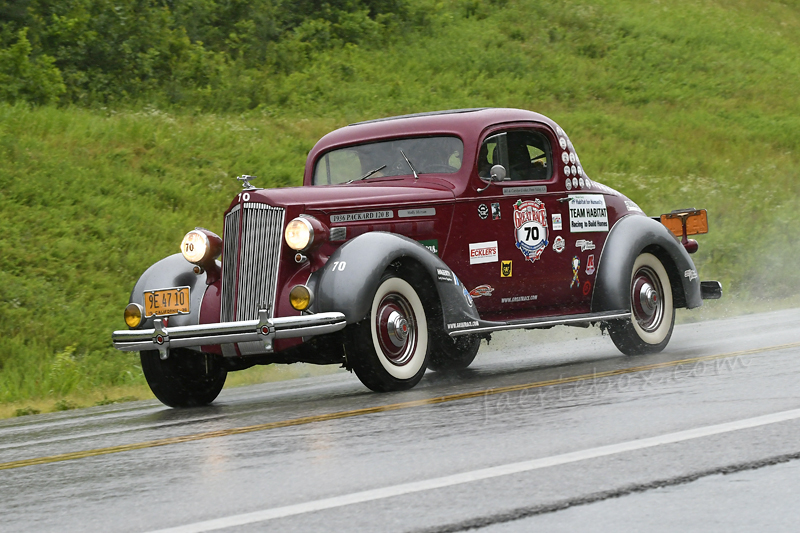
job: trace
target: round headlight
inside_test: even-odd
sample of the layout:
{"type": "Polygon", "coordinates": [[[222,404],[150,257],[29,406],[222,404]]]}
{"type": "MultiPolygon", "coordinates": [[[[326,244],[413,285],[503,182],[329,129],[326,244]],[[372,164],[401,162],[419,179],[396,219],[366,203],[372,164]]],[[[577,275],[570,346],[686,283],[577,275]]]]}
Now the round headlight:
{"type": "Polygon", "coordinates": [[[298,217],[289,222],[285,231],[285,239],[288,246],[294,250],[299,251],[303,251],[313,243],[314,239],[314,231],[311,223],[304,218],[298,217]]]}
{"type": "Polygon", "coordinates": [[[313,301],[313,295],[306,285],[298,285],[293,287],[289,295],[290,303],[295,310],[302,311],[308,308],[313,301]]]}
{"type": "Polygon", "coordinates": [[[144,314],[142,306],[138,304],[134,303],[129,303],[126,307],[124,311],[124,317],[125,321],[129,328],[136,328],[141,324],[143,315],[144,314]]]}
{"type": "Polygon", "coordinates": [[[181,251],[186,260],[192,263],[201,263],[206,256],[210,248],[210,243],[208,238],[204,233],[197,230],[192,230],[186,234],[181,243],[181,251]]]}

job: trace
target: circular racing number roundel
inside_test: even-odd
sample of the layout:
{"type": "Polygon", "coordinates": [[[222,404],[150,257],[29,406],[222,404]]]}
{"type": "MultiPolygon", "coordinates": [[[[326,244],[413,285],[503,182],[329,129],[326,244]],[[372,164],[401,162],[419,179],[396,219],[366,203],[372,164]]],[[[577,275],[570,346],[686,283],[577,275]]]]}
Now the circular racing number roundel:
{"type": "Polygon", "coordinates": [[[538,199],[525,201],[518,200],[514,206],[513,216],[515,228],[515,237],[516,245],[528,261],[534,262],[540,258],[548,243],[548,235],[547,214],[544,204],[538,199]]]}

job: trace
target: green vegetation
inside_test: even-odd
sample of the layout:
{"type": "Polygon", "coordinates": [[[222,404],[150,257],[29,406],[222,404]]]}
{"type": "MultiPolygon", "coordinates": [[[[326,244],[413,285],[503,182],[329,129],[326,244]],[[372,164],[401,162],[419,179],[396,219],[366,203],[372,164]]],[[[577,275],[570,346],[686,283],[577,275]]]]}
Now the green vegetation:
{"type": "Polygon", "coordinates": [[[298,185],[307,151],[328,130],[356,120],[427,110],[480,106],[533,108],[553,118],[569,133],[590,176],[633,197],[650,215],[688,206],[709,208],[712,233],[701,237],[697,261],[702,278],[723,280],[725,300],[710,306],[746,308],[758,300],[796,296],[800,279],[797,228],[800,220],[800,4],[795,0],[717,2],[678,0],[550,0],[330,2],[217,2],[71,0],[67,2],[20,0],[0,8],[0,176],[0,402],[8,416],[135,397],[148,397],[136,356],[111,349],[109,332],[123,327],[121,313],[136,278],[153,262],[176,251],[183,233],[199,224],[221,234],[222,212],[237,192],[236,174],[256,174],[260,186],[298,185]]]}

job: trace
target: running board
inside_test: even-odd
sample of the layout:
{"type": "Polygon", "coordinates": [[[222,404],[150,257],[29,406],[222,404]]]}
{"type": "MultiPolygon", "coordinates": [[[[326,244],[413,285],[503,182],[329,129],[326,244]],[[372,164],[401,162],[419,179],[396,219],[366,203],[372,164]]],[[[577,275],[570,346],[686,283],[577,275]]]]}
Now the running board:
{"type": "Polygon", "coordinates": [[[547,317],[499,322],[479,320],[469,323],[471,327],[449,332],[450,337],[454,337],[471,334],[481,334],[508,330],[545,328],[558,325],[581,326],[587,326],[597,322],[622,319],[631,319],[631,310],[618,310],[593,313],[547,317]]]}

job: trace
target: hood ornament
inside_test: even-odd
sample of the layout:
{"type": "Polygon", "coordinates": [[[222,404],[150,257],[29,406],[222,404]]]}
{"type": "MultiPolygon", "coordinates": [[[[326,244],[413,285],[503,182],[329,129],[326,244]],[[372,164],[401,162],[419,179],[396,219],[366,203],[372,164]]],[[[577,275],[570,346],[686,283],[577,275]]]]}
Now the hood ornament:
{"type": "Polygon", "coordinates": [[[244,190],[252,189],[257,188],[247,181],[250,179],[256,179],[257,177],[258,176],[245,175],[241,175],[236,178],[237,180],[242,181],[242,185],[244,190]]]}

